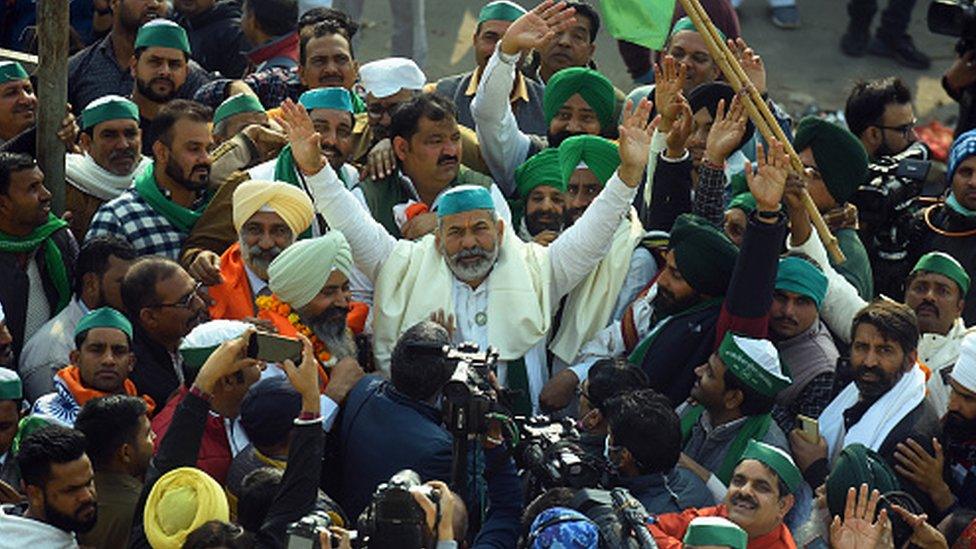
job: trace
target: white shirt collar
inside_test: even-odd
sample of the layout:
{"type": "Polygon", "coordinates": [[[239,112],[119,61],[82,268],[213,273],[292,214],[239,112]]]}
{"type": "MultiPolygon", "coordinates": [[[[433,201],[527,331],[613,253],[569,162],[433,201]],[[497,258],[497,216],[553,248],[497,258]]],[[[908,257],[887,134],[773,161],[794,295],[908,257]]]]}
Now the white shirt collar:
{"type": "Polygon", "coordinates": [[[246,273],[251,291],[253,296],[257,296],[261,290],[268,286],[268,282],[262,279],[244,262],[244,268],[246,273]]]}

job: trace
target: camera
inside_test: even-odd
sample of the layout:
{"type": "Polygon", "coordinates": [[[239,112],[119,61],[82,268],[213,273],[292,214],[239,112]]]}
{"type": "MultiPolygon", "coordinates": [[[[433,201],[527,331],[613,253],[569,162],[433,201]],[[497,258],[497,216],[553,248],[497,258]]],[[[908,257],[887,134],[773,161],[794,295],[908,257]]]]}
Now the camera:
{"type": "Polygon", "coordinates": [[[331,517],[325,512],[316,510],[296,522],[292,523],[287,526],[286,533],[288,537],[286,549],[321,549],[320,534],[323,532],[327,532],[334,523],[331,517]]]}
{"type": "Polygon", "coordinates": [[[976,47],[976,7],[973,0],[933,0],[929,6],[927,14],[927,22],[929,30],[934,33],[961,38],[956,45],[956,51],[960,56],[976,47]]]}
{"type": "Polygon", "coordinates": [[[370,549],[399,548],[423,548],[428,540],[428,530],[424,511],[410,493],[411,489],[418,488],[438,506],[441,494],[429,487],[422,485],[419,475],[414,471],[407,469],[396,473],[389,481],[378,486],[371,502],[363,512],[358,521],[358,533],[363,537],[363,546],[370,549]]]}
{"type": "Polygon", "coordinates": [[[584,489],[577,492],[570,506],[590,518],[598,527],[601,549],[657,549],[657,545],[646,526],[649,522],[653,520],[642,504],[625,488],[615,488],[611,490],[584,489]]]}
{"type": "Polygon", "coordinates": [[[458,345],[457,349],[446,346],[442,350],[443,358],[453,371],[453,375],[442,389],[442,411],[446,427],[454,436],[482,435],[488,432],[490,414],[496,410],[499,396],[489,380],[489,373],[495,373],[497,366],[498,353],[490,347],[482,354],[476,344],[468,342],[458,345]]]}
{"type": "Polygon", "coordinates": [[[513,456],[517,465],[523,474],[527,501],[549,489],[557,487],[566,487],[575,489],[599,487],[605,470],[604,462],[587,455],[578,444],[580,436],[571,419],[553,420],[544,415],[530,418],[515,418],[515,423],[520,435],[519,443],[513,448],[513,456]]]}

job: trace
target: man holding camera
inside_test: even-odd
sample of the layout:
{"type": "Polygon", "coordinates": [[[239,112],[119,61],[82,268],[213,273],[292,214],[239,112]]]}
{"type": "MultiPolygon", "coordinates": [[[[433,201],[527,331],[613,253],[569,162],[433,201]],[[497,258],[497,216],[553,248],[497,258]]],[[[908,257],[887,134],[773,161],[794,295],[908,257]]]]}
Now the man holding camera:
{"type": "Polygon", "coordinates": [[[896,155],[905,150],[917,140],[915,129],[916,120],[912,105],[911,91],[899,78],[891,77],[883,79],[857,82],[847,100],[844,116],[851,132],[860,139],[865,148],[870,160],[874,161],[881,157],[896,155]]]}

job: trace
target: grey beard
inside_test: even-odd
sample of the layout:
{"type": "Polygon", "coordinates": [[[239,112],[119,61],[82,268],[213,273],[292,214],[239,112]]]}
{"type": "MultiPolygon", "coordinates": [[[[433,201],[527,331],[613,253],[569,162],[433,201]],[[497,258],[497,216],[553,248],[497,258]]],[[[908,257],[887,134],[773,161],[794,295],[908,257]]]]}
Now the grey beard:
{"type": "Polygon", "coordinates": [[[330,355],[337,360],[349,357],[355,358],[358,354],[355,341],[351,332],[346,326],[346,315],[334,315],[330,318],[323,318],[324,314],[310,321],[302,320],[326,346],[330,355]]]}
{"type": "Polygon", "coordinates": [[[481,248],[477,248],[470,250],[463,250],[452,256],[447,255],[443,242],[440,250],[447,264],[454,276],[463,282],[469,282],[482,279],[489,274],[497,260],[500,252],[500,247],[496,241],[495,248],[489,252],[481,248]],[[469,266],[461,264],[460,259],[477,255],[480,259],[476,264],[469,266]]]}

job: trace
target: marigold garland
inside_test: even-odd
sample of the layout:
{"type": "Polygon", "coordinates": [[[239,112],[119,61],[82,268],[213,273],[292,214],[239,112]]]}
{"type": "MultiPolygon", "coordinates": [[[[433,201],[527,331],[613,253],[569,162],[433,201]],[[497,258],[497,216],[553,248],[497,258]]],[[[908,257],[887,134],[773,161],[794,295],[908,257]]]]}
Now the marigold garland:
{"type": "Polygon", "coordinates": [[[298,314],[292,311],[290,305],[281,301],[275,294],[268,296],[260,296],[255,299],[255,303],[259,309],[275,314],[287,319],[290,324],[300,333],[309,339],[312,344],[315,355],[322,364],[326,363],[330,360],[331,356],[326,346],[309,327],[303,324],[298,314]]]}

